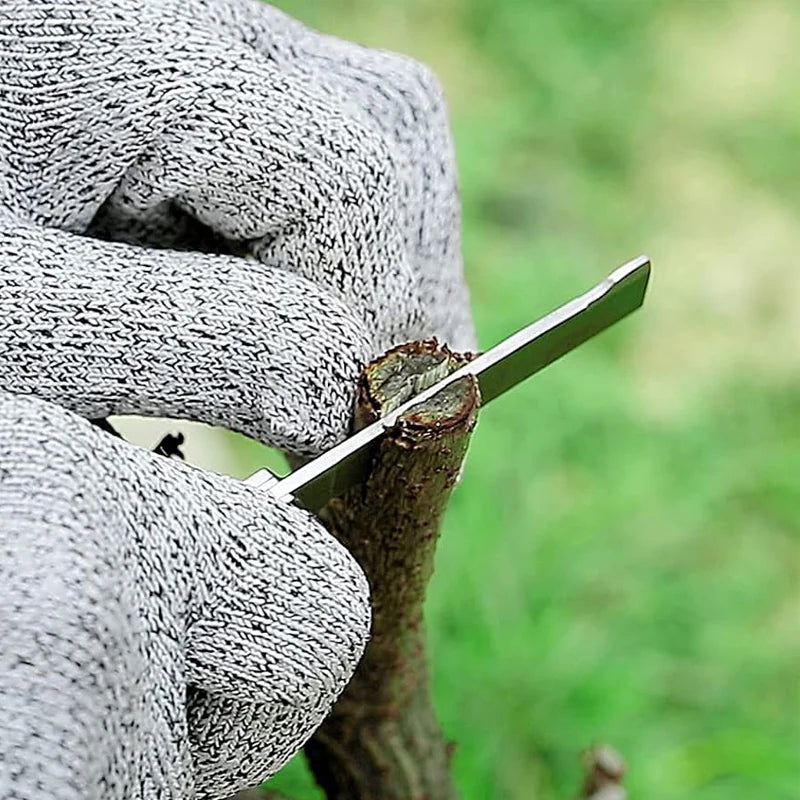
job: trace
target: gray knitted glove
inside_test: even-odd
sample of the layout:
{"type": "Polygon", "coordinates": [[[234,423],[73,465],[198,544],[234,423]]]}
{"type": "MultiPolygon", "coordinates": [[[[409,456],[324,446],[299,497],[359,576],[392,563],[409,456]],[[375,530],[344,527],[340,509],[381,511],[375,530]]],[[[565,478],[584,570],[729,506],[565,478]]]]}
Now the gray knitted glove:
{"type": "Polygon", "coordinates": [[[130,798],[223,798],[268,776],[284,763],[321,721],[350,676],[362,652],[369,625],[366,582],[357,564],[309,515],[288,504],[272,503],[241,483],[197,470],[120,442],[67,411],[32,397],[0,394],[0,798],[9,799],[120,800],[130,798]]]}
{"type": "Polygon", "coordinates": [[[472,347],[473,336],[460,260],[459,215],[451,141],[440,93],[428,71],[408,59],[356,47],[309,31],[274,9],[244,0],[5,0],[0,6],[0,636],[0,798],[221,798],[276,771],[317,726],[351,674],[364,646],[368,626],[367,587],[358,567],[312,517],[224,478],[200,472],[118,442],[79,418],[122,413],[156,414],[222,424],[298,454],[315,454],[343,437],[348,427],[356,375],[369,357],[399,341],[435,333],[458,349],[472,347]]]}

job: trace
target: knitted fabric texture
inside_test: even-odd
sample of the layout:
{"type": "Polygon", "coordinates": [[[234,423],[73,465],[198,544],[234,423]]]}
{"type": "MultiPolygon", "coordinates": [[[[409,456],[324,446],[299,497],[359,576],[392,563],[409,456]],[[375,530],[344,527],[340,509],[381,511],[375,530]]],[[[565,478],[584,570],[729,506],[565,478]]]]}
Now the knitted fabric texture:
{"type": "Polygon", "coordinates": [[[44,796],[66,800],[223,798],[274,773],[317,727],[354,671],[369,632],[368,588],[359,567],[313,517],[227,479],[160,458],[105,435],[81,419],[124,413],[169,416],[222,425],[302,456],[317,454],[347,435],[358,373],[369,358],[404,340],[436,335],[457,350],[475,347],[460,251],[460,214],[452,142],[440,87],[428,69],[405,57],[364,48],[313,32],[274,8],[248,0],[6,0],[0,7],[0,634],[0,797],[24,800],[44,796]]]}
{"type": "Polygon", "coordinates": [[[3,609],[0,620],[0,797],[23,800],[39,798],[223,798],[266,777],[282,765],[320,723],[349,678],[363,650],[369,623],[366,580],[355,561],[310,515],[289,504],[271,503],[244,485],[126,445],[65,410],[31,397],[0,394],[0,595],[3,609]]]}

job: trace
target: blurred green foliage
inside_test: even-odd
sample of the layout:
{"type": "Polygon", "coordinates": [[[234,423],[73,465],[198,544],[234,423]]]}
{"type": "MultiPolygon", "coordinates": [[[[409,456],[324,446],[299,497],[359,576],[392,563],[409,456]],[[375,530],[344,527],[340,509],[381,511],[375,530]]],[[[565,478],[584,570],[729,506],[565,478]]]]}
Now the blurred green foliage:
{"type": "MultiPolygon", "coordinates": [[[[800,595],[800,317],[796,309],[800,286],[800,6],[790,0],[325,0],[285,0],[278,4],[313,26],[360,42],[410,53],[435,67],[450,98],[463,187],[465,256],[481,341],[485,347],[585,288],[640,250],[650,252],[655,272],[645,310],[487,408],[474,438],[466,473],[449,512],[427,610],[435,699],[447,735],[459,742],[454,768],[464,799],[568,798],[578,793],[580,749],[597,742],[613,743],[629,762],[628,786],[634,798],[728,800],[800,798],[800,595]]],[[[299,799],[319,797],[299,758],[274,781],[299,799]]],[[[250,447],[237,453],[242,474],[262,456],[250,447]]]]}

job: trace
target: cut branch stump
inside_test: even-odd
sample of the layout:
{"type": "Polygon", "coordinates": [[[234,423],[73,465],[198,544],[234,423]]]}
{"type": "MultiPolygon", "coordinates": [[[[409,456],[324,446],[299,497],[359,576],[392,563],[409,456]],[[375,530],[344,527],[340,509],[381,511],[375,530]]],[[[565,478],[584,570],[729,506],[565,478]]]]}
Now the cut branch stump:
{"type": "MultiPolygon", "coordinates": [[[[366,573],[370,586],[373,618],[370,642],[356,673],[332,712],[304,749],[313,773],[328,800],[452,800],[457,796],[449,769],[453,745],[443,736],[431,703],[422,608],[434,563],[434,553],[448,499],[457,482],[480,402],[477,381],[469,377],[456,382],[427,402],[408,411],[377,445],[367,482],[329,503],[320,516],[330,531],[347,547],[366,573]]],[[[456,355],[432,340],[397,347],[368,366],[361,375],[355,419],[357,429],[374,421],[464,364],[468,357],[456,355]]]]}

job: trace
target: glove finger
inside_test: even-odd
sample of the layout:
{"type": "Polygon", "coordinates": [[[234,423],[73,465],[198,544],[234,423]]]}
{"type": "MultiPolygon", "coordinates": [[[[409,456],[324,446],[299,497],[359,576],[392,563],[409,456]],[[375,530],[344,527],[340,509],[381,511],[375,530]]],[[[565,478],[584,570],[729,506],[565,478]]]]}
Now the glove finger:
{"type": "Polygon", "coordinates": [[[341,99],[302,76],[283,69],[244,46],[227,44],[208,54],[208,68],[196,76],[199,91],[191,111],[174,120],[126,172],[107,202],[107,214],[145,219],[167,203],[173,203],[225,238],[246,244],[261,262],[293,271],[331,291],[357,312],[373,339],[373,355],[396,343],[420,336],[426,331],[417,281],[408,260],[401,229],[400,203],[402,194],[388,145],[380,131],[363,123],[341,99]]]}
{"type": "Polygon", "coordinates": [[[325,75],[369,121],[381,130],[389,146],[401,184],[401,205],[405,243],[417,280],[429,329],[425,335],[434,334],[457,350],[476,350],[475,333],[470,311],[470,299],[464,275],[461,241],[461,212],[454,148],[441,85],[428,68],[410,58],[366,48],[338,39],[309,32],[293,64],[306,70],[313,65],[316,75],[325,75]]]}
{"type": "Polygon", "coordinates": [[[244,788],[258,785],[281,769],[313,733],[313,729],[304,728],[309,733],[301,737],[283,734],[297,730],[299,709],[291,707],[275,707],[264,704],[233,700],[190,688],[187,703],[191,749],[196,769],[197,800],[217,800],[221,797],[227,797],[244,788]]]}
{"type": "Polygon", "coordinates": [[[311,514],[287,502],[278,502],[238,481],[213,475],[162,458],[151,464],[155,483],[180,484],[194,507],[186,510],[186,529],[194,532],[184,551],[193,593],[186,636],[188,681],[205,691],[232,699],[312,709],[340,692],[360,656],[369,622],[368,588],[363,572],[347,551],[311,514]],[[271,679],[264,681],[265,670],[271,679]]]}
{"type": "Polygon", "coordinates": [[[217,800],[221,796],[227,796],[243,788],[255,786],[276,774],[313,734],[318,726],[302,728],[307,732],[301,736],[287,736],[286,731],[293,732],[302,721],[296,708],[233,700],[197,690],[190,690],[188,698],[188,716],[193,758],[197,765],[196,778],[198,800],[217,800]]]}
{"type": "MultiPolygon", "coordinates": [[[[17,533],[6,541],[15,548],[48,521],[56,540],[37,539],[42,557],[22,562],[33,577],[27,588],[46,587],[31,607],[56,609],[61,640],[33,637],[31,647],[56,647],[49,657],[64,656],[69,701],[95,697],[98,712],[85,702],[77,709],[95,738],[99,772],[142,768],[142,778],[166,784],[185,774],[189,762],[204,795],[222,796],[277,770],[317,727],[349,679],[363,651],[369,625],[368,590],[362,571],[348,553],[312,516],[234,481],[169,460],[105,435],[75,415],[36,398],[0,394],[0,497],[17,533]],[[124,726],[109,752],[103,753],[103,735],[114,734],[118,714],[103,711],[109,703],[124,711],[124,726]],[[186,685],[193,685],[190,707],[184,706],[186,685]],[[52,576],[46,572],[55,565],[48,552],[61,557],[52,576]]],[[[12,628],[20,628],[19,602],[10,602],[12,628]]],[[[12,659],[30,653],[5,649],[12,659]]]]}
{"type": "Polygon", "coordinates": [[[464,279],[461,249],[461,213],[455,154],[447,109],[441,85],[429,68],[410,57],[365,47],[311,30],[279,9],[249,0],[200,0],[206,14],[214,18],[220,28],[280,66],[282,72],[324,89],[326,94],[357,115],[362,124],[379,131],[388,147],[388,155],[398,180],[400,222],[405,248],[417,280],[427,319],[426,335],[436,335],[456,349],[475,349],[475,334],[470,312],[469,293],[464,279]]]}
{"type": "Polygon", "coordinates": [[[0,381],[0,389],[36,395],[90,418],[129,413],[184,418],[224,426],[293,452],[311,454],[326,449],[346,434],[351,416],[356,379],[369,353],[369,340],[357,318],[342,303],[319,286],[286,271],[232,257],[139,248],[0,220],[0,381]]]}
{"type": "Polygon", "coordinates": [[[220,797],[272,775],[298,750],[324,719],[351,676],[365,648],[370,620],[367,583],[362,571],[346,550],[309,514],[287,503],[275,502],[244,484],[144,454],[149,475],[142,488],[153,487],[146,499],[152,520],[174,519],[181,539],[170,549],[179,553],[188,588],[186,611],[185,664],[187,685],[194,688],[188,695],[187,718],[198,797],[220,797]],[[186,499],[176,504],[174,495],[186,499]]]}

